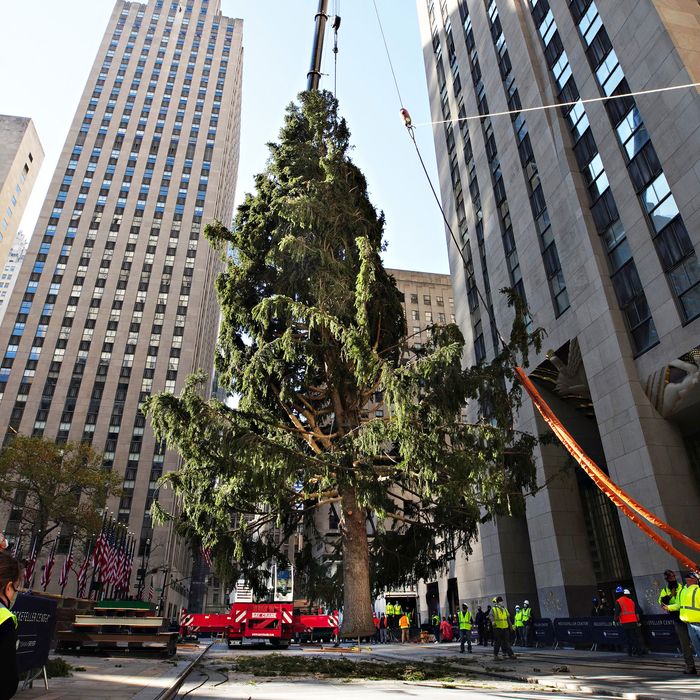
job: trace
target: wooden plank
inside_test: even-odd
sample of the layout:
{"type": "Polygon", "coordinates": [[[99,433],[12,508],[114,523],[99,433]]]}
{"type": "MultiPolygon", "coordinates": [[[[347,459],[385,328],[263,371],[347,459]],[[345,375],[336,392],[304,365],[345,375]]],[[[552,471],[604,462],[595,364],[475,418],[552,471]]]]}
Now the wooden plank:
{"type": "Polygon", "coordinates": [[[145,642],[167,644],[172,638],[177,636],[177,633],[145,634],[138,634],[132,635],[124,633],[94,633],[81,631],[79,632],[58,632],[56,636],[59,641],[74,642],[108,643],[123,642],[130,642],[134,644],[141,644],[145,642]]]}
{"type": "Polygon", "coordinates": [[[74,626],[120,626],[143,627],[161,627],[165,626],[166,622],[165,618],[157,617],[110,617],[90,615],[77,615],[74,622],[74,626]]]}

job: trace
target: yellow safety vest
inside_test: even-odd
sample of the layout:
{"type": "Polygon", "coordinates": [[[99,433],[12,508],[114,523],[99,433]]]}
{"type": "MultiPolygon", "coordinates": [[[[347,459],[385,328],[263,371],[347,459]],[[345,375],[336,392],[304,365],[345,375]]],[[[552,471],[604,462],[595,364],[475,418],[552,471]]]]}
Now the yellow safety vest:
{"type": "Polygon", "coordinates": [[[402,609],[400,604],[395,604],[393,608],[394,611],[394,615],[398,615],[397,616],[402,614],[402,609]]]}
{"type": "Polygon", "coordinates": [[[387,616],[395,614],[394,613],[394,607],[391,603],[387,603],[385,613],[387,616]]]}
{"type": "Polygon", "coordinates": [[[460,629],[471,630],[472,626],[472,617],[470,611],[463,612],[458,610],[459,625],[460,629]]]}
{"type": "Polygon", "coordinates": [[[515,614],[514,619],[514,626],[517,627],[522,627],[524,626],[523,617],[523,612],[522,610],[518,610],[515,614]]]}
{"type": "Polygon", "coordinates": [[[16,630],[18,626],[17,616],[8,609],[4,605],[0,605],[0,625],[4,624],[8,619],[12,619],[14,624],[16,630]]]}
{"type": "Polygon", "coordinates": [[[508,610],[500,606],[496,605],[492,609],[494,619],[493,622],[493,627],[501,629],[506,629],[510,627],[509,618],[509,614],[508,610]]]}
{"type": "Polygon", "coordinates": [[[689,623],[700,623],[700,587],[696,584],[684,587],[678,598],[678,602],[680,613],[680,620],[689,623]]]}
{"type": "Polygon", "coordinates": [[[658,602],[661,606],[663,604],[662,599],[667,596],[669,597],[669,601],[665,605],[670,605],[674,604],[678,602],[678,597],[680,593],[684,587],[679,581],[677,587],[673,593],[667,585],[661,591],[658,598],[658,602]]]}
{"type": "Polygon", "coordinates": [[[530,607],[526,607],[521,610],[522,619],[523,625],[528,622],[530,621],[531,614],[532,610],[530,607]]]}

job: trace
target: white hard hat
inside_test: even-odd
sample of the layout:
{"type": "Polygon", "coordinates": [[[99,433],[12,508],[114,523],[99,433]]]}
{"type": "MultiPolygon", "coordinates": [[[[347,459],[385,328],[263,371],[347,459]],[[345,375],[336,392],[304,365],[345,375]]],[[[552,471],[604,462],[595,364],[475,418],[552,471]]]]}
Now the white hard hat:
{"type": "Polygon", "coordinates": [[[516,610],[519,610],[520,608],[519,604],[518,606],[517,604],[515,607],[516,610]]]}
{"type": "Polygon", "coordinates": [[[628,589],[624,589],[623,594],[626,595],[630,595],[630,590],[628,589]]]}
{"type": "Polygon", "coordinates": [[[527,605],[525,606],[529,605],[529,601],[527,600],[525,600],[524,603],[524,605],[527,605]]]}

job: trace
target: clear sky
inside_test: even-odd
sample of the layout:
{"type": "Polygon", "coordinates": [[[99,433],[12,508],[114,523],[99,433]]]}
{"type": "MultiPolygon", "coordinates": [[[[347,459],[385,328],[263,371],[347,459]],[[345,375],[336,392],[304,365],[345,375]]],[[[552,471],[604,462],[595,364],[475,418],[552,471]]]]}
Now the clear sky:
{"type": "MultiPolygon", "coordinates": [[[[338,47],[337,95],[352,132],[353,158],[367,176],[373,203],[387,215],[385,264],[391,267],[448,273],[445,237],[441,217],[399,115],[399,101],[388,64],[372,0],[329,0],[329,12],[342,16],[338,47]]],[[[0,93],[0,113],[33,118],[47,157],[21,227],[30,236],[86,79],[114,4],[113,0],[0,0],[0,24],[3,28],[0,61],[4,87],[0,93]]],[[[223,14],[244,19],[244,64],[241,151],[236,202],[253,187],[253,176],[263,169],[267,156],[266,143],[277,138],[285,107],[306,85],[317,0],[222,0],[223,14]]],[[[430,121],[429,110],[415,0],[376,0],[403,100],[415,123],[430,121]]],[[[334,80],[332,31],[327,30],[321,87],[333,90],[334,80]]],[[[416,135],[433,178],[437,177],[431,130],[423,127],[416,135]]]]}

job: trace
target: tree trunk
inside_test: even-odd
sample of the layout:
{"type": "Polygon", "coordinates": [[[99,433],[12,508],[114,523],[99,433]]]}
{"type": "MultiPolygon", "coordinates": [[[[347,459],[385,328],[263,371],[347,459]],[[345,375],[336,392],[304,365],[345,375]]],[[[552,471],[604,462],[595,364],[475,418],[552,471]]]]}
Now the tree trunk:
{"type": "Polygon", "coordinates": [[[349,637],[361,637],[373,635],[375,631],[372,616],[372,601],[370,589],[369,550],[364,510],[358,506],[355,489],[351,487],[340,490],[341,502],[341,513],[340,528],[343,547],[344,614],[341,635],[349,637]]]}

